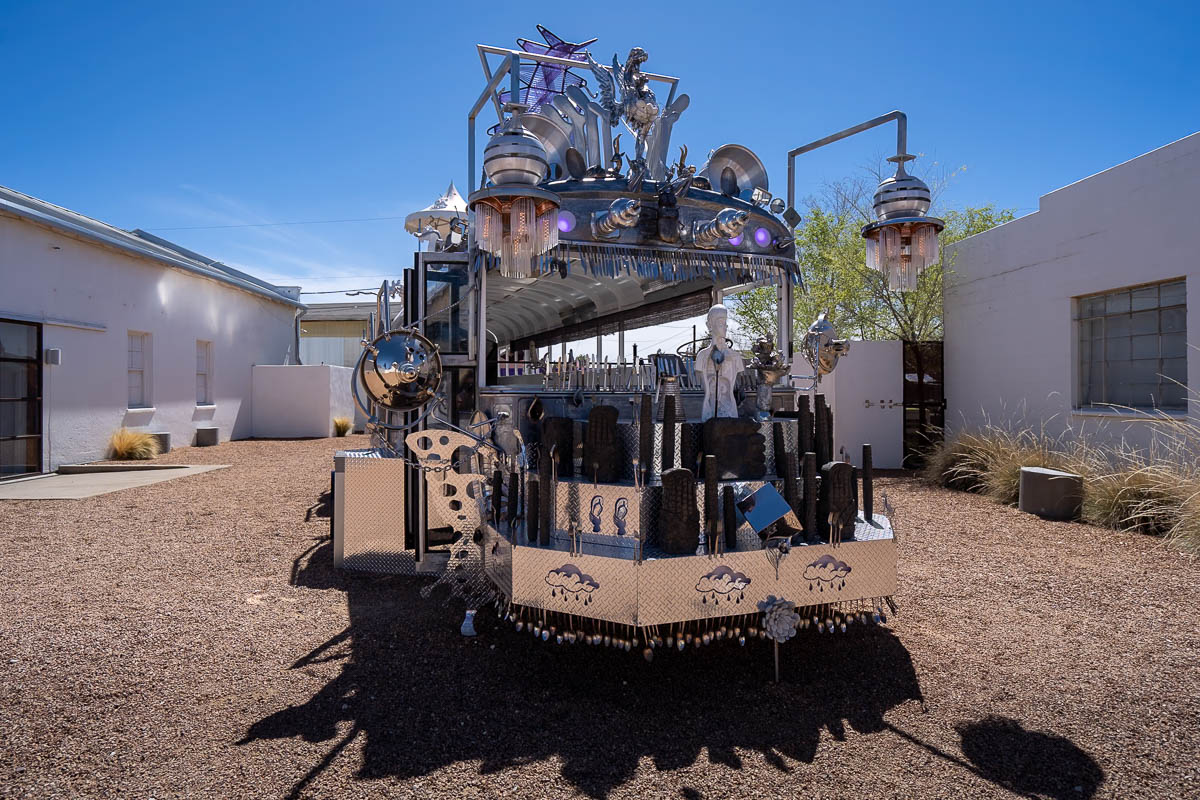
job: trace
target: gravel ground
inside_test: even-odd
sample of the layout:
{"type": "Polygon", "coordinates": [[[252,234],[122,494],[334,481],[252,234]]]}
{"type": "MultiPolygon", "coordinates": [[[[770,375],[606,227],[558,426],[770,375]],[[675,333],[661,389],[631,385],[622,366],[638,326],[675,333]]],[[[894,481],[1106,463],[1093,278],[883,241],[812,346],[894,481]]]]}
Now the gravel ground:
{"type": "Polygon", "coordinates": [[[7,651],[0,663],[0,797],[597,797],[752,798],[949,797],[1200,797],[1200,625],[1200,565],[1147,538],[1079,525],[1044,522],[974,497],[921,486],[907,477],[882,478],[900,535],[900,613],[887,627],[831,637],[807,631],[783,648],[784,683],[772,685],[770,645],[719,646],[646,664],[640,657],[581,647],[559,649],[484,623],[476,640],[458,636],[459,608],[418,596],[426,580],[336,574],[321,507],[335,448],[364,446],[358,435],[347,440],[249,441],[169,453],[161,461],[232,464],[226,469],[82,501],[0,501],[0,628],[7,651]]]}

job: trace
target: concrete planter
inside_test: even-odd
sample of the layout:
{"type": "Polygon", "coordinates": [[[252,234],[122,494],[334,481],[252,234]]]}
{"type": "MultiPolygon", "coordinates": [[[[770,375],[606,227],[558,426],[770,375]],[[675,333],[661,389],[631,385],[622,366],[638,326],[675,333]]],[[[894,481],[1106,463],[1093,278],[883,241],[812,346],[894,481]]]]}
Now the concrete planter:
{"type": "Polygon", "coordinates": [[[1020,476],[1019,493],[1019,509],[1046,519],[1070,521],[1079,519],[1083,497],[1083,476],[1061,471],[1037,467],[1022,467],[1020,476]]]}

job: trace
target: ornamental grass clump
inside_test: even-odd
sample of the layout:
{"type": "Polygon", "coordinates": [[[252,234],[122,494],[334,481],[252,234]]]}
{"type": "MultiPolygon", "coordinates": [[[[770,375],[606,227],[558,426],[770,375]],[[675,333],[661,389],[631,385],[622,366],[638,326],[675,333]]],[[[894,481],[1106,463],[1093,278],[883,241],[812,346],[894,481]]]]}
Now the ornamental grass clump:
{"type": "Polygon", "coordinates": [[[353,423],[351,418],[343,416],[333,418],[333,427],[335,436],[340,437],[344,437],[348,435],[352,427],[353,423]]]}
{"type": "Polygon", "coordinates": [[[948,440],[932,447],[926,454],[926,465],[921,474],[925,479],[946,487],[983,494],[999,502],[1013,504],[1018,500],[1021,466],[1033,466],[1084,473],[1087,460],[1077,447],[1064,445],[1063,441],[1035,428],[989,424],[978,430],[960,432],[948,440]]]}
{"type": "Polygon", "coordinates": [[[151,459],[159,455],[159,443],[156,437],[146,432],[134,431],[122,427],[111,436],[109,442],[110,458],[117,460],[144,460],[151,459]]]}
{"type": "Polygon", "coordinates": [[[1093,524],[1116,529],[1133,530],[1147,534],[1164,535],[1176,525],[1180,506],[1176,491],[1181,479],[1179,465],[1166,462],[1149,463],[1138,451],[1123,450],[1111,454],[1108,461],[1099,465],[1085,482],[1082,515],[1084,520],[1093,524]]]}
{"type": "MultiPolygon", "coordinates": [[[[1099,526],[1161,536],[1180,549],[1200,556],[1200,417],[1118,409],[1144,415],[1136,424],[1149,426],[1150,444],[1145,448],[1136,448],[1124,443],[1114,446],[1092,444],[1084,431],[1067,429],[1062,436],[1050,437],[1044,430],[1020,425],[996,425],[988,421],[979,429],[961,431],[927,449],[922,476],[925,480],[949,488],[979,493],[1009,505],[1019,500],[1020,471],[1022,467],[1043,467],[1083,475],[1084,493],[1081,514],[1083,521],[1099,526]]],[[[1190,408],[1200,408],[1200,392],[1190,391],[1190,408]]]]}

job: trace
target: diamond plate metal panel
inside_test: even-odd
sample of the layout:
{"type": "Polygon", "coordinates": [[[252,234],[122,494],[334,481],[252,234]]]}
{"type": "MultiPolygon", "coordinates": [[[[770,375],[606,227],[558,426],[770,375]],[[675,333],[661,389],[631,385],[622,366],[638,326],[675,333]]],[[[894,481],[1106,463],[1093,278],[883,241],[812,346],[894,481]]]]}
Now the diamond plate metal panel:
{"type": "Polygon", "coordinates": [[[635,624],[637,609],[637,584],[638,578],[636,562],[591,555],[572,555],[560,551],[520,546],[513,548],[513,602],[523,606],[624,624],[635,624]]]}
{"type": "Polygon", "coordinates": [[[511,597],[513,590],[512,570],[513,564],[513,545],[506,539],[490,524],[485,524],[482,530],[484,538],[481,547],[484,571],[488,578],[506,597],[511,597]]]}
{"type": "Polygon", "coordinates": [[[342,540],[343,568],[356,570],[397,574],[416,574],[415,551],[405,549],[404,507],[405,503],[404,462],[398,459],[355,455],[345,458],[343,510],[344,520],[342,540]]]}
{"type": "Polygon", "coordinates": [[[643,562],[638,575],[638,625],[658,625],[757,612],[757,602],[771,595],[788,599],[802,607],[844,603],[893,595],[896,587],[894,539],[883,538],[872,541],[847,542],[837,546],[796,546],[780,559],[777,572],[768,550],[728,553],[720,557],[700,556],[661,559],[643,562]]]}
{"type": "Polygon", "coordinates": [[[648,496],[656,493],[653,487],[641,488],[632,485],[596,484],[579,481],[561,481],[556,484],[555,531],[567,531],[572,522],[584,532],[614,536],[625,536],[645,541],[652,528],[651,510],[658,507],[648,496]]]}
{"type": "Polygon", "coordinates": [[[858,528],[864,539],[833,545],[799,545],[782,555],[764,548],[757,539],[740,538],[739,543],[754,548],[713,556],[651,557],[642,562],[532,547],[512,548],[512,600],[519,605],[643,627],[758,613],[756,603],[770,595],[794,601],[801,609],[824,616],[839,607],[889,596],[896,592],[896,547],[887,519],[876,514],[874,526],[860,521],[858,528]]]}

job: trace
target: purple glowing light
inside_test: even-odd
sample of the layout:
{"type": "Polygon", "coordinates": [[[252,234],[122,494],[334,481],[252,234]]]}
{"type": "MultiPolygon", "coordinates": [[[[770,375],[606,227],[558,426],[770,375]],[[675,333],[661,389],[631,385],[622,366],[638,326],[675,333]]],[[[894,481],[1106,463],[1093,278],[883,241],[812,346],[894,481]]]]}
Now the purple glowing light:
{"type": "Polygon", "coordinates": [[[758,227],[754,233],[754,239],[756,244],[761,247],[764,247],[770,243],[771,235],[769,231],[762,227],[758,227]]]}
{"type": "Polygon", "coordinates": [[[560,210],[558,216],[558,230],[563,233],[568,233],[572,231],[576,224],[576,219],[573,213],[565,210],[560,210]]]}
{"type": "Polygon", "coordinates": [[[743,238],[743,234],[738,234],[737,236],[732,238],[728,239],[728,243],[732,246],[736,247],[741,245],[743,238]]]}

